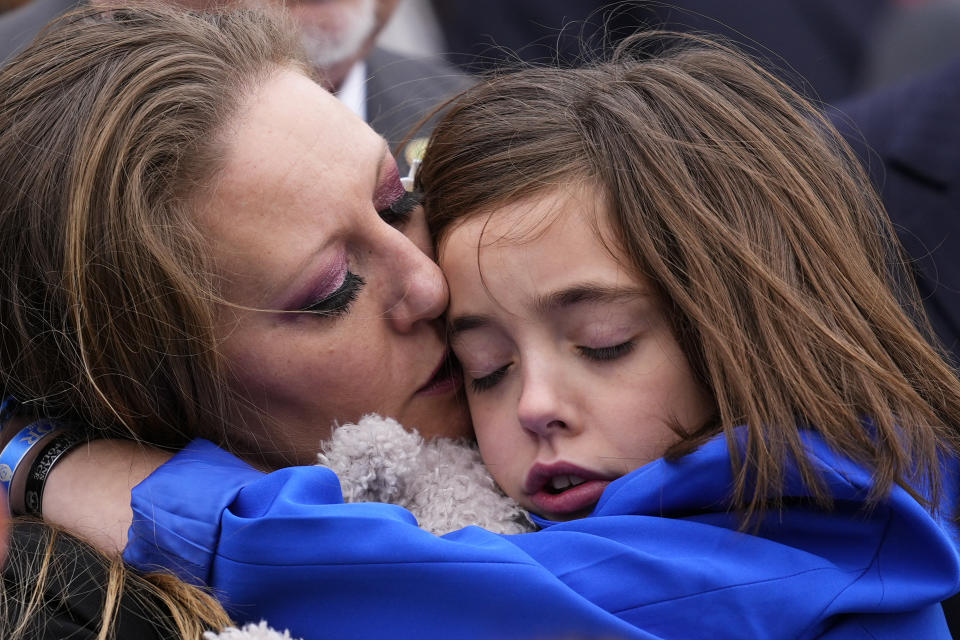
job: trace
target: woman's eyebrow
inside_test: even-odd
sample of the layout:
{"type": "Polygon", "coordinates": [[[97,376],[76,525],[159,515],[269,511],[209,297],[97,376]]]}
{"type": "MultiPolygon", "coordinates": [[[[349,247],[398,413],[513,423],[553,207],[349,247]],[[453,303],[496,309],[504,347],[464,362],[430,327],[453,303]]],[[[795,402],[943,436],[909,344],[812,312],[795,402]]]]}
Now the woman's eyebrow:
{"type": "Polygon", "coordinates": [[[382,209],[398,198],[402,196],[404,192],[400,178],[398,167],[390,152],[387,142],[381,136],[381,153],[376,168],[373,200],[377,209],[382,209]]]}

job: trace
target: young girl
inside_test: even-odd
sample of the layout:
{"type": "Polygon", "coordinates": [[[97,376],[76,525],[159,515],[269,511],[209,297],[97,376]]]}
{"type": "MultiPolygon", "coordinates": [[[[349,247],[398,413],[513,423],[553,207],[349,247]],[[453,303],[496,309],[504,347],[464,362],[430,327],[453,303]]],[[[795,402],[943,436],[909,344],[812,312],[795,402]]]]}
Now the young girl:
{"type": "Polygon", "coordinates": [[[685,39],[678,47],[646,60],[632,60],[627,50],[649,44],[637,39],[615,62],[581,70],[534,69],[493,79],[464,94],[433,138],[420,176],[428,218],[451,294],[448,321],[454,351],[465,368],[471,415],[484,459],[504,490],[539,515],[561,521],[589,514],[609,481],[663,456],[675,461],[722,432],[731,457],[715,470],[723,476],[733,470],[730,497],[713,496],[755,526],[769,509],[777,520],[797,497],[787,492],[795,481],[806,506],[830,507],[837,499],[813,446],[858,464],[871,477],[864,496],[873,508],[896,487],[934,513],[949,516],[953,496],[940,461],[955,452],[960,403],[956,378],[935,348],[888,219],[846,147],[821,116],[780,82],[721,46],[685,39]]]}
{"type": "Polygon", "coordinates": [[[451,292],[448,320],[453,347],[463,366],[471,412],[484,460],[505,492],[536,514],[541,532],[500,538],[470,527],[441,538],[425,537],[386,505],[345,505],[306,470],[288,470],[262,480],[250,470],[204,495],[205,508],[169,497],[225,457],[207,445],[192,445],[134,491],[135,521],[126,557],[140,565],[191,556],[191,569],[250,611],[284,625],[309,606],[349,610],[365,622],[337,620],[339,633],[371,634],[389,621],[405,635],[439,633],[470,637],[555,637],[565,632],[595,637],[949,637],[939,602],[960,588],[960,575],[952,525],[960,388],[951,370],[927,340],[919,304],[883,210],[831,128],[800,98],[742,58],[717,46],[690,42],[644,61],[628,57],[582,70],[533,69],[493,78],[460,96],[434,133],[418,180],[451,292]],[[181,541],[172,512],[205,521],[208,532],[181,541]],[[451,597],[485,615],[449,616],[451,597]],[[357,517],[377,526],[358,535],[357,517]],[[288,543],[299,530],[310,543],[288,543]]]}
{"type": "MultiPolygon", "coordinates": [[[[625,54],[615,62],[578,70],[530,70],[493,78],[461,96],[435,131],[419,179],[451,290],[450,323],[455,351],[464,362],[469,400],[483,454],[504,490],[538,515],[541,531],[505,537],[471,526],[439,538],[421,530],[408,511],[388,504],[343,504],[338,478],[327,468],[293,466],[266,475],[206,441],[194,441],[133,490],[134,519],[124,557],[140,569],[162,566],[213,588],[239,623],[263,618],[302,637],[637,638],[949,638],[939,602],[960,589],[960,570],[951,526],[960,383],[923,335],[923,316],[880,207],[827,125],[791,92],[738,56],[713,45],[693,43],[637,62],[625,54]]],[[[295,80],[288,71],[268,73],[247,113],[261,113],[270,87],[295,80]]],[[[362,266],[370,251],[355,251],[348,264],[362,266]]],[[[374,226],[368,206],[356,230],[374,226]]],[[[397,236],[379,229],[383,243],[397,236]]]]}

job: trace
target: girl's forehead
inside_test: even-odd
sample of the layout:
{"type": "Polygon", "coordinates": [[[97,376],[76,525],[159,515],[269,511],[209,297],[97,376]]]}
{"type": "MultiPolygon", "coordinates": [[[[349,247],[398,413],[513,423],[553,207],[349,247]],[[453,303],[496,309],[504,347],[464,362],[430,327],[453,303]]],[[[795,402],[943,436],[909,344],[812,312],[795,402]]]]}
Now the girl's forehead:
{"type": "Polygon", "coordinates": [[[490,211],[464,217],[445,234],[438,253],[440,264],[445,271],[462,273],[473,272],[487,280],[529,279],[533,273],[539,273],[541,278],[556,279],[554,275],[570,275],[587,273],[601,265],[610,273],[631,273],[630,261],[623,254],[612,230],[601,199],[594,197],[594,188],[585,188],[581,185],[569,185],[503,206],[490,211]]]}
{"type": "Polygon", "coordinates": [[[615,235],[610,228],[608,212],[600,189],[590,182],[574,182],[542,189],[529,196],[504,202],[487,207],[482,210],[464,213],[438,235],[438,255],[442,255],[452,235],[469,236],[475,249],[497,247],[522,246],[536,241],[556,227],[562,228],[574,225],[581,231],[587,226],[603,242],[615,240],[615,235]]]}

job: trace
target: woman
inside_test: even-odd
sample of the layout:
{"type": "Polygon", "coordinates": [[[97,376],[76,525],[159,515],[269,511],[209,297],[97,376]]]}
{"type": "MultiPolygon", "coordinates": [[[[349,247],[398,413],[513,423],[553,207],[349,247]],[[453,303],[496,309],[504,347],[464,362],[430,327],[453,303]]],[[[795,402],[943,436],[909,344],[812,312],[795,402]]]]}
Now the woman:
{"type": "MultiPolygon", "coordinates": [[[[111,435],[175,447],[202,433],[264,468],[313,460],[332,423],[353,421],[369,410],[397,416],[427,435],[463,435],[469,430],[464,406],[456,400],[456,385],[443,366],[447,350],[436,319],[446,304],[445,284],[432,259],[422,213],[400,187],[398,173],[382,139],[304,76],[297,39],[277,23],[255,14],[225,14],[203,19],[162,10],[99,15],[91,9],[68,17],[7,66],[0,77],[0,147],[5,158],[0,174],[4,290],[0,306],[4,329],[0,345],[3,394],[19,397],[24,406],[0,434],[7,440],[37,414],[97,426],[96,436],[111,435]],[[279,69],[289,69],[262,117],[244,119],[248,93],[279,69]],[[250,133],[243,149],[230,144],[237,129],[250,133]],[[277,133],[276,123],[293,123],[301,128],[277,133]],[[110,354],[123,353],[120,362],[103,359],[110,354]]],[[[50,559],[66,562],[87,552],[59,536],[17,526],[15,542],[22,539],[7,569],[15,584],[39,584],[24,579],[50,559]]],[[[102,544],[105,530],[124,536],[131,516],[121,503],[118,515],[82,516],[77,530],[102,544]],[[100,528],[125,517],[126,525],[100,528]]],[[[91,498],[103,484],[82,483],[59,493],[54,473],[42,509],[50,514],[79,495],[91,498]]],[[[125,483],[145,469],[108,454],[94,465],[125,483]]],[[[51,582],[49,589],[10,598],[17,602],[62,602],[63,585],[51,582]]],[[[83,560],[107,586],[102,598],[120,584],[116,566],[83,560]]],[[[198,612],[208,601],[195,594],[168,609],[198,612]]],[[[200,622],[212,629],[227,620],[223,613],[197,616],[200,622]]],[[[28,606],[20,617],[41,624],[28,606]]],[[[103,439],[93,447],[119,446],[103,439]]]]}
{"type": "Polygon", "coordinates": [[[10,274],[0,307],[7,328],[2,343],[3,389],[34,413],[98,426],[97,435],[131,435],[146,443],[176,447],[201,434],[265,468],[312,462],[332,423],[354,421],[370,410],[392,416],[427,436],[467,434],[467,414],[445,365],[447,349],[436,320],[446,303],[445,282],[433,261],[422,215],[400,185],[397,169],[382,139],[306,78],[295,39],[276,27],[255,35],[236,33],[252,27],[227,13],[208,22],[187,18],[161,38],[133,12],[98,21],[92,11],[71,16],[4,69],[3,154],[20,160],[2,168],[5,272],[10,274]],[[277,68],[291,69],[262,113],[252,114],[243,101],[250,89],[277,68]],[[138,138],[127,122],[137,120],[151,135],[138,138]],[[43,133],[59,150],[28,143],[43,133]],[[101,80],[113,86],[109,101],[101,98],[101,80]],[[229,149],[238,131],[243,131],[242,146],[229,149]],[[110,353],[125,353],[120,362],[103,360],[110,353]],[[86,159],[76,149],[95,150],[86,159]],[[72,273],[65,282],[53,273],[72,273]],[[153,73],[138,73],[149,62],[153,73]],[[277,123],[296,125],[283,132],[277,123]]]}
{"type": "MultiPolygon", "coordinates": [[[[342,504],[337,478],[326,468],[292,466],[267,475],[204,441],[193,442],[134,491],[135,517],[124,556],[141,568],[161,565],[217,588],[229,610],[241,620],[265,616],[303,636],[377,636],[556,637],[701,637],[717,632],[753,636],[851,637],[917,631],[936,638],[945,631],[938,602],[958,586],[957,554],[940,510],[952,511],[947,483],[941,488],[931,458],[956,451],[957,381],[889,296],[859,300],[893,317],[896,362],[924,363],[924,373],[896,371],[892,385],[858,349],[842,350],[845,429],[858,434],[859,452],[871,448],[849,406],[908,406],[911,446],[877,445],[892,476],[874,480],[867,465],[820,442],[798,462],[787,455],[800,436],[779,441],[780,450],[760,467],[752,456],[769,441],[732,422],[744,415],[790,415],[782,430],[797,433],[788,405],[768,414],[762,381],[724,377],[718,364],[738,361],[723,349],[747,353],[746,371],[769,373],[762,379],[787,398],[784,382],[795,363],[756,356],[750,323],[728,322],[733,340],[709,334],[711,323],[693,323],[691,295],[669,296],[681,358],[704,367],[703,386],[720,382],[746,388],[710,396],[725,399],[700,431],[688,432],[680,458],[661,458],[612,482],[592,515],[562,523],[544,522],[545,531],[511,538],[470,527],[439,538],[419,530],[408,512],[388,504],[342,504]],[[753,484],[752,471],[778,469],[783,473],[753,484]],[[848,380],[870,382],[864,392],[848,380]],[[738,451],[751,456],[738,466],[738,451]]],[[[287,459],[282,446],[304,444],[302,408],[309,390],[296,375],[279,385],[256,369],[263,360],[274,375],[314,373],[302,364],[301,322],[343,321],[364,308],[359,320],[394,323],[390,345],[404,343],[438,311],[411,313],[426,287],[407,282],[400,292],[371,278],[410,273],[413,253],[389,250],[399,235],[377,218],[403,222],[402,192],[382,168],[363,178],[344,179],[336,167],[344,158],[364,165],[378,157],[362,136],[345,141],[338,130],[351,124],[327,110],[321,123],[296,106],[326,104],[301,76],[279,65],[249,85],[221,139],[225,153],[211,189],[182,200],[194,224],[211,235],[211,290],[221,304],[209,325],[226,363],[224,414],[265,442],[265,456],[236,447],[263,468],[287,459]],[[280,153],[280,173],[261,159],[265,148],[318,153],[295,160],[329,176],[337,191],[368,199],[362,210],[341,199],[337,209],[324,209],[325,197],[280,153]],[[283,241],[261,254],[270,271],[260,271],[246,253],[275,231],[283,241]],[[317,145],[319,135],[354,146],[332,155],[317,145]],[[312,249],[299,244],[319,217],[325,222],[312,249]],[[373,298],[386,304],[365,306],[365,294],[394,293],[373,298]],[[287,210],[301,213],[289,234],[287,210]],[[301,257],[290,266],[282,260],[288,249],[301,257]],[[323,313],[330,317],[294,316],[297,310],[323,313]],[[273,355],[289,341],[301,348],[273,355]],[[281,309],[261,322],[262,308],[281,309]],[[269,425],[275,414],[292,424],[269,425]],[[302,189],[318,196],[303,204],[302,189]]],[[[665,77],[682,77],[693,102],[733,130],[753,124],[740,110],[716,109],[710,82],[784,117],[765,120],[753,149],[743,144],[735,149],[770,159],[782,148],[772,142],[785,126],[794,142],[818,133],[779,93],[736,57],[722,56],[709,74],[664,55],[665,77]]],[[[449,211],[473,212],[479,202],[458,199],[481,179],[508,188],[488,206],[513,205],[571,168],[551,154],[533,154],[532,171],[512,175],[516,136],[482,136],[486,129],[470,118],[475,136],[494,145],[489,155],[452,156],[463,182],[445,170],[424,182],[449,211]]],[[[537,95],[543,84],[521,74],[517,92],[499,94],[497,82],[462,99],[513,124],[545,121],[545,110],[525,111],[527,92],[537,95]]],[[[729,206],[718,208],[735,221],[745,209],[726,180],[696,184],[708,174],[700,170],[686,183],[668,181],[657,191],[674,225],[683,225],[681,186],[698,186],[729,206]]],[[[826,182],[879,229],[884,225],[859,190],[857,176],[842,172],[826,182]]],[[[621,129],[567,120],[564,131],[578,143],[591,134],[616,150],[621,129]]],[[[587,94],[571,94],[573,108],[630,84],[614,66],[614,82],[595,83],[587,94]]],[[[784,164],[796,175],[825,177],[823,164],[800,154],[784,164]]],[[[453,381],[434,375],[402,398],[451,392],[453,381]]],[[[638,172],[612,171],[603,175],[608,188],[636,189],[638,172]]],[[[746,176],[771,189],[759,192],[767,205],[780,182],[758,169],[746,176]]],[[[85,459],[73,455],[59,465],[52,481],[78,471],[85,459]]],[[[249,443],[252,438],[226,423],[214,437],[249,443]]],[[[664,246],[677,249],[677,237],[669,225],[652,229],[664,246]]],[[[691,119],[668,107],[665,119],[682,132],[691,119]]],[[[733,286],[751,304],[761,305],[764,290],[733,286]]],[[[319,350],[334,363],[340,344],[334,339],[319,350]]],[[[734,285],[743,279],[727,262],[722,271],[734,285]]],[[[440,131],[457,131],[458,108],[440,131]]],[[[43,504],[44,514],[61,518],[60,505],[43,504]]],[[[650,167],[662,169],[677,158],[666,154],[650,167]]],[[[719,308],[729,310],[738,301],[718,295],[719,308]]],[[[801,314],[804,330],[824,328],[801,314]]],[[[691,274],[679,268],[678,292],[691,274]]],[[[657,104],[675,106],[666,90],[657,104]]],[[[706,166],[717,162],[706,143],[706,166]]],[[[832,271],[829,284],[848,286],[832,271]]],[[[634,161],[633,153],[614,153],[617,159],[634,161]]],[[[380,408],[402,412],[409,402],[380,408]]]]}

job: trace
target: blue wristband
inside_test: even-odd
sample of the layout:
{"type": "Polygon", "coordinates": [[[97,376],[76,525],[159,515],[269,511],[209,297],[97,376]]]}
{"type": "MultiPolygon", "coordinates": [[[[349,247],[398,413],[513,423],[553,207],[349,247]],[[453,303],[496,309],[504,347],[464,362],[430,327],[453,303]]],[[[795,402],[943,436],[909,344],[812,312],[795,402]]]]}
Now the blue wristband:
{"type": "Polygon", "coordinates": [[[9,501],[10,484],[19,465],[34,446],[59,428],[57,423],[41,419],[26,426],[5,446],[0,454],[0,486],[7,495],[9,501]]]}

